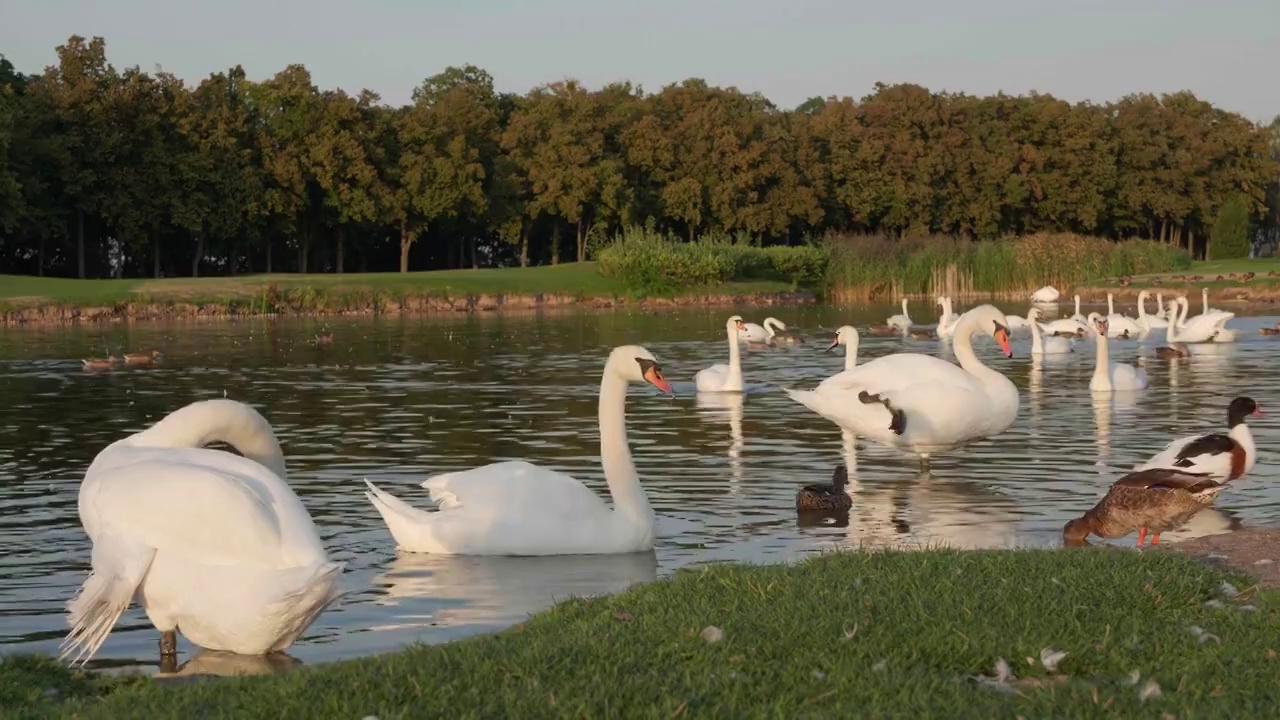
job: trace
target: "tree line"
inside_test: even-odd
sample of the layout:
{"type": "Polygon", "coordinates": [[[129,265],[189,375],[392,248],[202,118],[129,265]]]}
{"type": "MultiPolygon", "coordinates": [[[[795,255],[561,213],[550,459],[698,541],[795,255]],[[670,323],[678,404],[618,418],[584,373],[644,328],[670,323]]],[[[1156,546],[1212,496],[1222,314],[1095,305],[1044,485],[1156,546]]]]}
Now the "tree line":
{"type": "Polygon", "coordinates": [[[756,245],[796,244],[834,232],[898,237],[932,233],[974,239],[1047,231],[1155,239],[1197,251],[1225,204],[1243,205],[1255,228],[1274,228],[1280,215],[1280,119],[1265,127],[1185,93],[1136,94],[1108,104],[1069,103],[1044,94],[978,96],[933,92],[914,84],[877,85],[870,96],[814,98],[789,111],[761,96],[690,79],[651,93],[623,81],[593,91],[572,80],[547,84],[522,95],[496,92],[491,75],[474,66],[451,67],[424,80],[404,107],[387,107],[375,93],[319,89],[303,65],[290,65],[266,81],[250,81],[240,66],[211,75],[192,88],[167,72],[113,67],[102,38],[73,37],[57,49],[58,63],[37,74],[22,74],[0,55],[0,272],[82,277],[400,270],[578,261],[621,228],[635,226],[690,239],[706,233],[729,234],[756,245]]]}

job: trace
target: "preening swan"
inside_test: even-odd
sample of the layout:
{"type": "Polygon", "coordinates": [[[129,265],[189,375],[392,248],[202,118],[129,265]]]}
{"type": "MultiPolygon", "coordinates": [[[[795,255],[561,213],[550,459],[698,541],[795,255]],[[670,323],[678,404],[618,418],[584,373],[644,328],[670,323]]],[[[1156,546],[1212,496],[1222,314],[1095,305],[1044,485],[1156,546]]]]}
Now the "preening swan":
{"type": "Polygon", "coordinates": [[[1196,343],[1212,341],[1228,320],[1234,317],[1234,313],[1214,310],[1207,314],[1198,315],[1188,319],[1187,315],[1189,304],[1185,296],[1180,296],[1176,299],[1181,313],[1175,318],[1170,318],[1170,323],[1176,323],[1176,331],[1170,339],[1170,343],[1176,342],[1183,343],[1196,343]]]}
{"type": "Polygon", "coordinates": [[[1148,331],[1134,320],[1122,314],[1115,313],[1114,306],[1113,293],[1107,293],[1108,311],[1107,321],[1108,327],[1108,337],[1119,338],[1135,338],[1148,331]]]}
{"type": "Polygon", "coordinates": [[[729,364],[717,364],[699,371],[695,376],[696,389],[700,392],[741,392],[743,387],[738,337],[741,330],[745,327],[741,317],[734,315],[727,320],[725,327],[728,338],[730,359],[729,364]]]}
{"type": "Polygon", "coordinates": [[[92,542],[92,572],[68,607],[72,629],[63,644],[63,655],[83,664],[94,655],[130,602],[135,599],[161,634],[161,655],[174,654],[177,630],[202,648],[245,654],[259,654],[286,649],[339,594],[338,582],[344,563],[330,562],[307,510],[286,483],[284,457],[270,425],[255,409],[237,401],[218,399],[193,403],[172,413],[148,429],[112,443],[98,454],[88,469],[79,492],[79,517],[92,542]],[[218,440],[232,445],[241,455],[203,447],[218,440]]]}
{"type": "Polygon", "coordinates": [[[1072,342],[1065,337],[1053,336],[1042,339],[1039,325],[1040,309],[1034,306],[1029,309],[1026,322],[1031,327],[1032,339],[1032,355],[1060,354],[1072,352],[1072,342]]]}
{"type": "Polygon", "coordinates": [[[416,509],[368,482],[367,496],[382,516],[398,546],[404,551],[457,555],[555,555],[625,553],[652,550],[654,541],[654,514],[638,478],[627,441],[625,402],[629,383],[649,383],[666,393],[672,392],[652,354],[640,345],[615,347],[605,365],[600,386],[598,418],[600,433],[601,462],[613,502],[612,507],[579,481],[567,475],[522,461],[502,462],[428,478],[421,485],[440,509],[435,513],[416,509]]]}
{"type": "Polygon", "coordinates": [[[1109,354],[1107,337],[1109,320],[1096,313],[1091,313],[1089,317],[1096,327],[1097,346],[1095,371],[1091,379],[1089,387],[1092,391],[1103,392],[1135,390],[1145,389],[1148,385],[1148,378],[1142,369],[1123,363],[1114,363],[1109,360],[1109,354]]]}
{"type": "Polygon", "coordinates": [[[886,320],[886,325],[890,327],[904,331],[910,328],[913,323],[908,313],[908,298],[902,298],[902,313],[891,316],[886,320]]]}
{"type": "Polygon", "coordinates": [[[1227,409],[1228,432],[1187,436],[1173,441],[1148,461],[1135,467],[1136,471],[1158,468],[1170,468],[1185,472],[1209,477],[1222,484],[1251,472],[1257,458],[1256,446],[1250,429],[1246,422],[1248,415],[1259,416],[1263,414],[1252,398],[1241,396],[1232,400],[1227,409]]]}
{"type": "Polygon", "coordinates": [[[891,447],[901,448],[920,456],[922,465],[927,467],[929,455],[1005,431],[1016,417],[1019,403],[1017,388],[1002,374],[984,365],[973,352],[971,336],[982,331],[996,339],[1006,356],[1012,356],[1004,314],[990,304],[975,307],[961,316],[952,345],[960,366],[930,355],[901,352],[878,358],[824,380],[816,389],[808,391],[785,389],[791,398],[850,432],[891,447]]]}

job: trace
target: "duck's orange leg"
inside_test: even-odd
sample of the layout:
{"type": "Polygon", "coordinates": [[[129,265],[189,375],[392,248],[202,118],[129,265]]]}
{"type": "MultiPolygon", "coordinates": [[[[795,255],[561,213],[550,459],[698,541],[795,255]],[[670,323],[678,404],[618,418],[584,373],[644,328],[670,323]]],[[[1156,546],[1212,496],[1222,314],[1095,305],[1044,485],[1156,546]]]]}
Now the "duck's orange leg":
{"type": "Polygon", "coordinates": [[[1160,534],[1158,533],[1154,533],[1151,540],[1151,545],[1155,545],[1158,544],[1160,534]]]}
{"type": "Polygon", "coordinates": [[[1139,533],[1137,541],[1137,547],[1142,547],[1145,541],[1147,533],[1147,529],[1144,527],[1139,529],[1139,533]]]}

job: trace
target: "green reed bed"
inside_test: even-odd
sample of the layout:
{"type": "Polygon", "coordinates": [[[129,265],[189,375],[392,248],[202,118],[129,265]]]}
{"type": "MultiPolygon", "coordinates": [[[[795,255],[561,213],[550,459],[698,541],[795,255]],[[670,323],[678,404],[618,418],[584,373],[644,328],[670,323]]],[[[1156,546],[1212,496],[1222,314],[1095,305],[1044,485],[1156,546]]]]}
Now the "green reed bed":
{"type": "Polygon", "coordinates": [[[603,598],[569,599],[505,632],[442,645],[416,646],[387,655],[308,667],[278,675],[228,679],[177,686],[131,679],[88,679],[47,660],[0,660],[0,715],[7,717],[137,717],[408,718],[573,717],[682,718],[923,717],[1262,717],[1272,715],[1280,638],[1280,595],[1248,588],[1249,581],[1173,552],[1102,549],[965,551],[932,550],[833,553],[796,564],[760,565],[715,564],[603,598]],[[1006,661],[1014,676],[993,680],[998,659],[1006,661]],[[1052,651],[1067,653],[1055,664],[1052,651]]]}
{"type": "Polygon", "coordinates": [[[1174,246],[1142,240],[1118,241],[1066,233],[1042,233],[1028,236],[976,242],[945,237],[887,238],[872,236],[848,236],[827,238],[825,246],[830,255],[827,283],[828,292],[835,297],[864,298],[909,295],[1007,294],[1028,292],[1048,284],[1065,291],[1085,281],[1108,277],[1185,270],[1191,267],[1189,255],[1174,246]]]}

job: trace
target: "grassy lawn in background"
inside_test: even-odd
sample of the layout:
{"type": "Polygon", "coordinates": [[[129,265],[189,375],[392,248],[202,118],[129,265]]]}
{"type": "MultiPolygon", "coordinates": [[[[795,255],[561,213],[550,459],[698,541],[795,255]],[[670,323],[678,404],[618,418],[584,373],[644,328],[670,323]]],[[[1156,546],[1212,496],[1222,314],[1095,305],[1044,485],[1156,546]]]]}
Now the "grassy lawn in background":
{"type": "Polygon", "coordinates": [[[1280,596],[1177,552],[1096,549],[834,553],[789,565],[712,564],[607,597],[568,600],[503,633],[264,676],[222,679],[175,686],[146,680],[85,677],[45,660],[0,660],[0,704],[22,717],[200,717],[353,718],[626,717],[653,718],[946,717],[1263,717],[1274,713],[1275,679],[1280,668],[1280,596]],[[1014,676],[1001,682],[977,681],[976,675],[994,676],[998,658],[1006,661],[1014,676]],[[1041,662],[1045,650],[1067,653],[1054,669],[1041,662]]]}
{"type": "MultiPolygon", "coordinates": [[[[449,270],[405,273],[289,274],[249,275],[234,277],[142,279],[74,279],[0,275],[0,306],[21,307],[46,304],[108,306],[124,302],[251,302],[273,284],[280,290],[309,289],[317,295],[379,294],[395,298],[414,296],[518,295],[557,294],[585,297],[621,297],[627,295],[623,284],[600,275],[594,262],[532,267],[449,270]]],[[[691,288],[680,293],[686,295],[785,292],[792,288],[783,282],[733,282],[712,288],[691,288]]]]}

